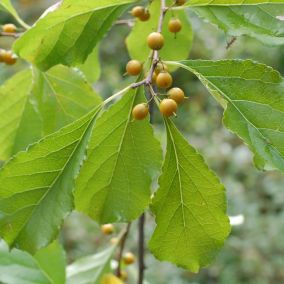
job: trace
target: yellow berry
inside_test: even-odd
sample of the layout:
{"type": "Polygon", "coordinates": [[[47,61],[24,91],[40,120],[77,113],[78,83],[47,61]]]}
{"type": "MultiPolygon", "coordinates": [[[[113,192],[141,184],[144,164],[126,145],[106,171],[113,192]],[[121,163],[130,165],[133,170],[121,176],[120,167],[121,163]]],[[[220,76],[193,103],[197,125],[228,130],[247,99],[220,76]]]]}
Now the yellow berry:
{"type": "Polygon", "coordinates": [[[17,29],[17,27],[13,24],[6,24],[2,26],[2,31],[6,33],[15,33],[17,29]]]}
{"type": "Polygon", "coordinates": [[[120,274],[119,278],[123,281],[127,281],[128,277],[128,273],[125,271],[121,271],[120,274]]]}
{"type": "Polygon", "coordinates": [[[147,104],[146,103],[142,103],[137,105],[133,108],[132,114],[134,119],[137,120],[142,120],[146,118],[149,113],[149,108],[147,104]]]}
{"type": "Polygon", "coordinates": [[[175,33],[177,33],[181,31],[182,27],[182,22],[178,19],[171,19],[168,24],[168,28],[170,32],[175,33]]]}
{"type": "Polygon", "coordinates": [[[167,65],[161,62],[159,62],[156,67],[155,70],[155,72],[157,75],[161,72],[167,72],[169,71],[167,65]]]}
{"type": "Polygon", "coordinates": [[[128,253],[125,253],[123,257],[123,261],[125,265],[130,265],[134,263],[136,259],[133,253],[130,252],[126,252],[128,253]]]}
{"type": "Polygon", "coordinates": [[[165,89],[170,88],[173,82],[172,76],[167,72],[163,72],[165,71],[161,72],[157,75],[156,81],[156,85],[160,88],[165,89]]]}
{"type": "Polygon", "coordinates": [[[143,68],[143,65],[137,60],[132,60],[128,62],[126,68],[127,73],[132,76],[136,76],[140,74],[143,68]]]}
{"type": "Polygon", "coordinates": [[[164,99],[160,104],[159,109],[160,107],[160,111],[164,116],[169,117],[175,114],[177,110],[178,107],[176,102],[174,100],[170,99],[164,99]]]}
{"type": "Polygon", "coordinates": [[[169,98],[173,100],[178,104],[182,103],[184,101],[185,97],[185,95],[183,90],[179,88],[173,88],[169,90],[167,94],[168,94],[169,98]]]}
{"type": "Polygon", "coordinates": [[[114,231],[114,226],[111,224],[105,224],[101,226],[101,230],[103,234],[107,235],[111,235],[114,231]]]}
{"type": "Polygon", "coordinates": [[[151,48],[153,50],[160,50],[164,45],[164,38],[162,34],[157,32],[154,32],[150,34],[147,39],[147,43],[150,49],[151,48]]]}
{"type": "Polygon", "coordinates": [[[138,18],[144,15],[145,11],[145,8],[141,6],[136,6],[132,9],[131,13],[133,17],[137,17],[138,18]]]}
{"type": "Polygon", "coordinates": [[[140,16],[139,17],[140,20],[144,22],[149,20],[150,18],[150,14],[149,10],[147,10],[145,9],[143,14],[140,16]]]}

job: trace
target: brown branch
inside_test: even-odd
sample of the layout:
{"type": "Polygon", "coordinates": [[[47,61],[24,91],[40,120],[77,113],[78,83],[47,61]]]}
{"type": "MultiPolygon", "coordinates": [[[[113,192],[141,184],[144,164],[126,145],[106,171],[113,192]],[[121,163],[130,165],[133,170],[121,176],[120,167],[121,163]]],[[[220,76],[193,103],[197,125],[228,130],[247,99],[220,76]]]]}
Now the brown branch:
{"type": "Polygon", "coordinates": [[[232,37],[230,41],[228,42],[227,43],[226,49],[228,50],[235,42],[237,39],[237,37],[232,37]]]}
{"type": "Polygon", "coordinates": [[[130,230],[131,224],[132,223],[128,223],[127,227],[125,229],[123,233],[122,231],[122,236],[121,236],[119,252],[118,257],[118,265],[116,273],[116,274],[119,278],[121,275],[121,263],[123,255],[123,252],[125,245],[126,240],[130,230]]]}
{"type": "Polygon", "coordinates": [[[0,36],[11,37],[16,38],[18,38],[22,35],[19,33],[12,33],[0,32],[0,36]]]}
{"type": "Polygon", "coordinates": [[[138,284],[143,284],[144,277],[145,263],[145,258],[144,260],[145,252],[145,236],[144,232],[145,218],[145,214],[142,214],[139,220],[138,227],[138,270],[138,284]]]}
{"type": "MultiPolygon", "coordinates": [[[[159,61],[159,51],[155,50],[152,54],[152,63],[148,74],[146,78],[143,80],[139,82],[132,84],[132,88],[137,88],[143,85],[150,85],[152,81],[153,74],[157,65],[159,61]]],[[[161,34],[162,30],[165,14],[167,13],[168,9],[166,6],[166,0],[161,0],[161,8],[159,20],[158,25],[157,32],[161,34]]]]}

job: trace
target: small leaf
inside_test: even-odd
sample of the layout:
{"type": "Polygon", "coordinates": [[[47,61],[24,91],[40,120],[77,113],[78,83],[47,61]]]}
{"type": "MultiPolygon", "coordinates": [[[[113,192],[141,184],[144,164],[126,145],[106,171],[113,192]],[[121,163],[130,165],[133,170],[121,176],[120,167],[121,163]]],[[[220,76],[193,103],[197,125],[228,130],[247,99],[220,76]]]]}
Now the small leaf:
{"type": "Polygon", "coordinates": [[[84,63],[88,56],[92,51],[98,42],[103,38],[104,34],[108,31],[112,24],[125,10],[133,0],[75,0],[65,0],[59,7],[42,18],[29,30],[19,39],[14,43],[14,51],[21,57],[35,65],[42,70],[46,70],[57,64],[62,64],[70,66],[74,66],[84,63]]]}
{"type": "Polygon", "coordinates": [[[201,60],[193,61],[188,60],[176,64],[196,74],[210,92],[225,109],[224,118],[224,124],[233,132],[240,136],[255,154],[255,162],[257,167],[261,169],[277,169],[284,171],[284,86],[284,81],[278,72],[265,65],[248,60],[199,61],[201,60]]]}
{"type": "Polygon", "coordinates": [[[137,218],[149,204],[150,194],[150,187],[153,175],[159,170],[161,158],[161,150],[159,144],[153,135],[153,131],[147,120],[141,121],[134,121],[132,117],[132,110],[134,105],[144,100],[142,94],[138,91],[133,90],[123,96],[119,102],[114,105],[97,120],[88,149],[87,158],[81,170],[76,183],[75,198],[76,209],[85,213],[94,219],[101,223],[126,222],[137,218]]]}
{"type": "Polygon", "coordinates": [[[160,187],[155,195],[152,208],[156,218],[157,226],[149,244],[151,250],[158,259],[169,261],[197,273],[199,268],[208,265],[223,245],[230,231],[229,219],[226,215],[226,204],[225,191],[223,186],[213,172],[209,170],[202,157],[196,151],[193,147],[189,145],[170,120],[166,120],[167,136],[167,153],[159,183],[160,187]]]}
{"type": "Polygon", "coordinates": [[[284,5],[262,5],[254,6],[242,5],[240,6],[235,6],[227,7],[223,6],[216,7],[218,6],[197,7],[193,9],[198,15],[216,25],[227,33],[228,35],[235,36],[247,35],[256,38],[262,42],[269,45],[280,45],[284,44],[284,25],[282,21],[276,17],[284,14],[284,5]]]}
{"type": "MultiPolygon", "coordinates": [[[[160,52],[161,59],[166,60],[180,60],[188,58],[189,53],[191,48],[193,36],[192,28],[190,23],[184,11],[175,11],[175,17],[181,20],[182,24],[182,30],[178,33],[176,35],[168,31],[168,23],[172,16],[170,12],[166,14],[162,33],[165,39],[165,43],[163,48],[160,52]]],[[[147,44],[147,36],[152,32],[157,30],[157,26],[160,13],[160,1],[155,1],[151,3],[150,10],[151,17],[149,21],[145,22],[137,21],[126,41],[129,54],[134,59],[145,61],[149,56],[151,51],[147,44]]]]}
{"type": "Polygon", "coordinates": [[[113,256],[116,246],[112,246],[101,252],[94,255],[85,257],[77,260],[73,263],[67,267],[67,284],[95,284],[100,283],[104,275],[110,271],[110,262],[113,256]]]}
{"type": "Polygon", "coordinates": [[[74,180],[81,166],[92,129],[99,108],[97,108],[82,118],[33,145],[25,152],[21,152],[2,167],[0,171],[0,236],[12,247],[16,247],[34,253],[39,249],[46,246],[55,239],[61,224],[63,220],[73,208],[73,195],[72,193],[74,180]]]}
{"type": "Polygon", "coordinates": [[[44,271],[52,281],[52,284],[60,284],[65,283],[65,268],[66,264],[65,253],[61,245],[56,241],[49,245],[49,246],[38,251],[34,257],[42,271],[44,271]]]}
{"type": "MultiPolygon", "coordinates": [[[[16,249],[9,251],[8,247],[3,240],[0,243],[0,279],[1,283],[10,284],[60,284],[57,282],[53,282],[52,278],[49,278],[45,270],[42,269],[36,259],[27,253],[16,249]]],[[[41,253],[47,252],[46,256],[48,256],[48,252],[49,248],[47,248],[41,253]]],[[[65,282],[61,282],[61,284],[65,282]]]]}

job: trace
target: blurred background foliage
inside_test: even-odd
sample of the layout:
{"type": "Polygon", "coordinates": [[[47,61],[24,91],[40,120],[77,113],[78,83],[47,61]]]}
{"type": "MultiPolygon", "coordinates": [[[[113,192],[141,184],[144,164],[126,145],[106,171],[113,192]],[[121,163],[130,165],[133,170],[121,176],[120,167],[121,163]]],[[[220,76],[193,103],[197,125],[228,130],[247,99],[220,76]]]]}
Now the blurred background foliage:
{"type": "MultiPolygon", "coordinates": [[[[239,283],[276,284],[284,283],[284,244],[283,240],[284,230],[284,176],[277,172],[263,173],[254,168],[251,153],[243,143],[234,135],[228,132],[222,125],[222,110],[195,77],[186,71],[179,70],[174,73],[175,85],[184,89],[189,98],[180,109],[176,122],[179,128],[189,140],[205,157],[210,166],[218,173],[227,189],[228,199],[228,211],[231,216],[244,215],[244,223],[238,226],[233,227],[231,235],[214,263],[207,269],[203,269],[199,274],[195,275],[166,263],[159,263],[147,252],[147,282],[152,283],[172,283],[176,284],[191,283],[210,283],[232,284],[239,283]]],[[[194,30],[194,42],[189,58],[194,59],[200,59],[249,58],[267,64],[278,70],[284,76],[284,47],[271,47],[265,46],[256,40],[246,37],[238,38],[229,50],[225,49],[230,38],[213,26],[200,20],[190,11],[188,15],[192,22],[194,30]]],[[[101,77],[94,87],[105,98],[132,80],[124,77],[125,65],[129,58],[126,50],[125,39],[130,30],[128,26],[116,25],[100,45],[101,77]]],[[[61,238],[66,251],[68,263],[82,256],[92,254],[109,244],[109,238],[102,236],[98,225],[89,219],[74,212],[65,222],[61,238]]],[[[19,0],[13,2],[22,17],[31,25],[45,9],[55,2],[46,0],[19,0]]],[[[14,66],[10,68],[0,64],[0,84],[16,72],[25,67],[26,63],[20,61],[14,66]]],[[[136,251],[137,234],[136,229],[137,224],[133,224],[131,234],[127,244],[127,249],[136,251]]],[[[160,115],[156,113],[155,118],[157,135],[164,141],[164,129],[160,115]]],[[[153,231],[154,223],[152,217],[148,213],[146,231],[148,238],[153,231]]],[[[0,42],[0,48],[9,48],[14,40],[1,37],[0,42]]],[[[6,14],[0,12],[0,24],[14,21],[6,14]]]]}

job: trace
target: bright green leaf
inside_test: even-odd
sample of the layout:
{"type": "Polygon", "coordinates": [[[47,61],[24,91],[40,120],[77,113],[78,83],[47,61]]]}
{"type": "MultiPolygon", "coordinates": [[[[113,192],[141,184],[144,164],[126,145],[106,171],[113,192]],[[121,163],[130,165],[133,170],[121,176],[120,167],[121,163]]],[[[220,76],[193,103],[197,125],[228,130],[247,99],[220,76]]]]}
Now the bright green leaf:
{"type": "Polygon", "coordinates": [[[156,257],[160,260],[169,261],[197,273],[200,267],[207,266],[218,252],[223,245],[230,231],[229,219],[226,215],[226,202],[225,191],[223,186],[213,172],[209,170],[202,157],[188,143],[176,128],[171,120],[166,120],[167,136],[167,153],[159,183],[160,187],[155,195],[152,208],[156,218],[157,226],[149,244],[151,250],[156,257]]]}
{"type": "Polygon", "coordinates": [[[132,107],[145,99],[139,91],[130,90],[120,101],[114,105],[97,120],[88,149],[87,158],[81,170],[76,184],[75,199],[76,208],[101,223],[121,222],[133,220],[138,217],[149,204],[150,196],[150,187],[153,175],[159,168],[161,157],[161,151],[158,143],[154,137],[152,129],[147,120],[141,121],[134,121],[132,117],[132,107]]]}
{"type": "Polygon", "coordinates": [[[94,255],[85,257],[77,260],[73,263],[67,267],[67,284],[95,284],[99,283],[105,273],[107,273],[110,269],[110,262],[113,256],[116,246],[112,246],[101,252],[94,255]]]}
{"type": "MultiPolygon", "coordinates": [[[[180,60],[188,58],[192,43],[192,39],[193,37],[191,24],[190,24],[184,11],[175,11],[174,15],[181,20],[183,26],[181,31],[176,35],[168,31],[168,27],[167,22],[172,18],[172,14],[170,12],[166,14],[165,21],[162,32],[164,36],[165,40],[165,44],[159,55],[164,60],[180,60]]],[[[129,53],[131,57],[138,60],[145,61],[149,56],[151,51],[147,44],[146,40],[148,35],[152,32],[157,30],[157,26],[160,13],[160,1],[156,0],[150,5],[150,11],[151,17],[149,21],[145,22],[137,21],[126,41],[129,53]]]]}
{"type": "Polygon", "coordinates": [[[48,276],[44,271],[42,271],[37,262],[32,256],[25,252],[15,249],[14,248],[11,252],[8,247],[3,240],[0,243],[0,279],[1,283],[10,284],[55,284],[48,276]]]}
{"type": "Polygon", "coordinates": [[[66,264],[65,253],[61,245],[56,241],[49,245],[49,246],[38,251],[34,257],[42,271],[44,271],[52,281],[53,284],[61,284],[65,283],[66,274],[65,269],[66,264]]]}
{"type": "Polygon", "coordinates": [[[266,5],[250,6],[242,5],[244,6],[220,7],[213,6],[192,8],[198,15],[216,25],[227,33],[228,35],[235,36],[247,35],[256,38],[265,44],[274,45],[279,45],[284,44],[284,22],[277,16],[284,15],[284,5],[266,5]]]}
{"type": "Polygon", "coordinates": [[[97,108],[87,115],[57,132],[45,138],[36,144],[30,146],[26,152],[21,152],[2,167],[0,171],[0,236],[8,243],[10,247],[17,247],[33,253],[39,249],[46,246],[55,239],[61,224],[66,215],[73,209],[73,195],[72,193],[74,180],[78,173],[85,155],[85,150],[88,144],[94,122],[99,108],[97,108]]]}
{"type": "Polygon", "coordinates": [[[99,79],[101,72],[101,70],[99,58],[99,48],[98,45],[88,57],[84,64],[78,66],[78,67],[84,74],[88,81],[88,82],[93,83],[94,83],[99,79]]]}
{"type": "Polygon", "coordinates": [[[225,60],[221,61],[184,61],[176,64],[196,74],[201,80],[207,88],[225,108],[224,123],[230,130],[240,136],[255,154],[255,162],[257,167],[261,169],[278,169],[284,172],[284,81],[278,72],[265,65],[256,63],[249,60],[225,60]]]}
{"type": "Polygon", "coordinates": [[[42,73],[38,71],[34,70],[33,75],[31,70],[24,71],[17,74],[0,87],[0,96],[1,100],[0,111],[1,116],[0,127],[0,159],[5,160],[17,152],[26,148],[29,144],[34,142],[46,135],[50,134],[87,113],[90,109],[99,104],[101,100],[78,72],[63,66],[56,66],[46,73],[42,73]]]}
{"type": "Polygon", "coordinates": [[[15,43],[14,50],[19,56],[36,65],[39,69],[46,70],[59,63],[70,66],[75,66],[84,62],[97,44],[109,29],[114,21],[121,15],[133,0],[65,0],[59,7],[42,18],[28,31],[19,39],[15,43]]]}
{"type": "Polygon", "coordinates": [[[266,4],[275,4],[284,3],[284,1],[282,0],[188,0],[184,7],[189,6],[198,6],[217,5],[228,5],[226,6],[235,5],[247,5],[266,4]]]}

